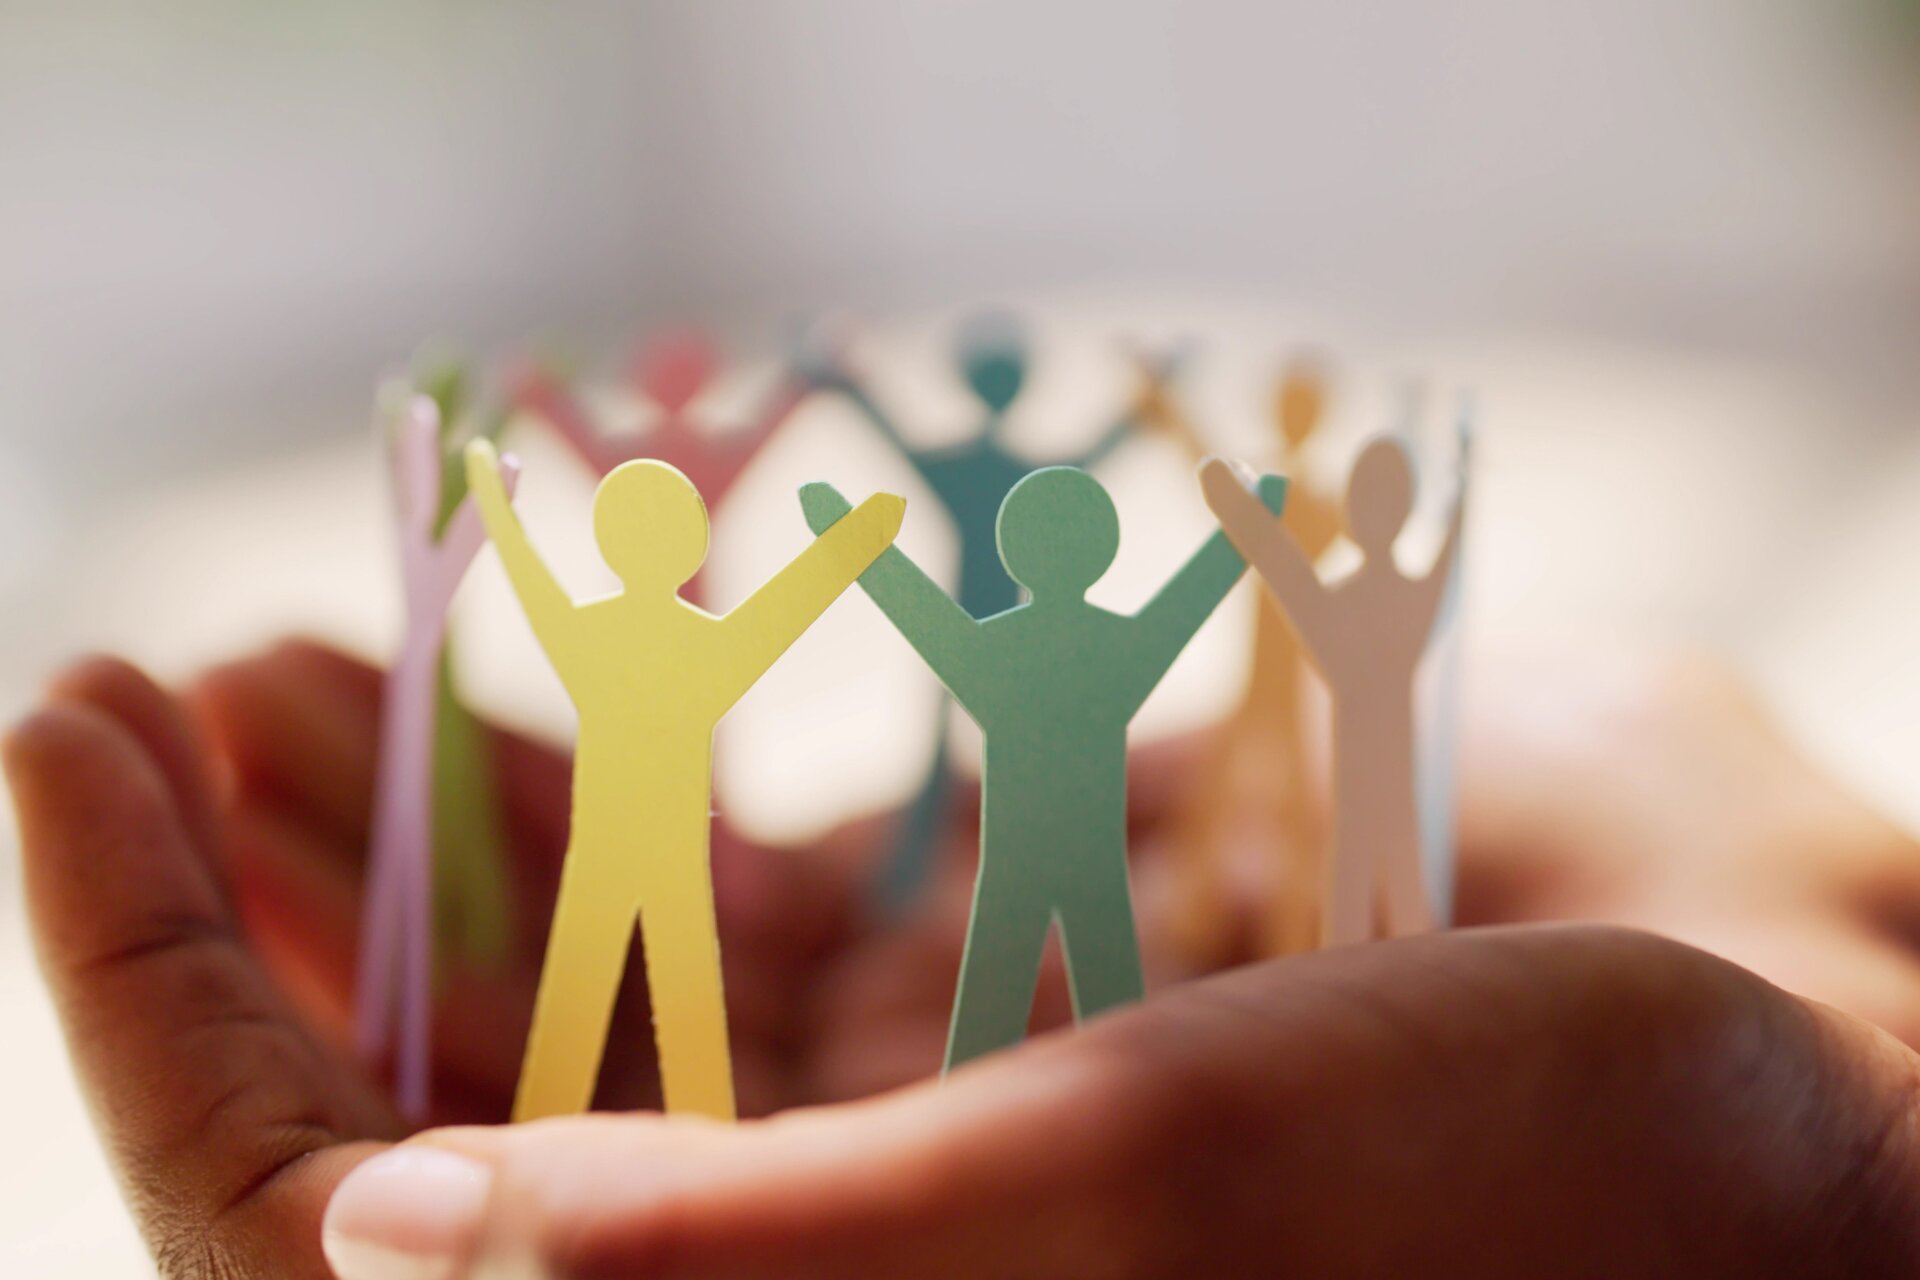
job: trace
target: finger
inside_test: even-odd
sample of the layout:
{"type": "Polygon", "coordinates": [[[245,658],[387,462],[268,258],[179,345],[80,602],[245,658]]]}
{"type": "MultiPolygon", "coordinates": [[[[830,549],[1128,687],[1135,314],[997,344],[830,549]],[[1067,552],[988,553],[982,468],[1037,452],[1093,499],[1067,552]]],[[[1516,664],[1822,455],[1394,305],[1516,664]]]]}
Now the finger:
{"type": "MultiPolygon", "coordinates": [[[[204,676],[194,691],[194,701],[235,770],[242,801],[282,809],[327,839],[356,865],[363,859],[377,757],[382,676],[377,669],[336,651],[305,642],[287,641],[262,655],[220,667],[204,676]]],[[[564,754],[502,730],[490,729],[488,741],[508,842],[518,857],[541,869],[534,879],[551,881],[564,848],[570,789],[570,766],[564,754]]]]}
{"type": "MultiPolygon", "coordinates": [[[[671,1120],[598,1118],[426,1136],[447,1168],[492,1190],[459,1224],[442,1217],[439,1245],[482,1275],[810,1277],[1146,1276],[1175,1275],[1429,1276],[1906,1274],[1920,1257],[1909,1204],[1915,1189],[1911,1089],[1915,1060],[1865,1026],[1796,1002],[1736,968],[1647,936],[1589,928],[1437,936],[1332,952],[1224,975],[1132,1011],[980,1064],[939,1087],[733,1128],[671,1120]]],[[[374,1206],[357,1176],[343,1185],[327,1221],[336,1242],[361,1241],[395,1199],[374,1206]]]]}
{"type": "Polygon", "coordinates": [[[177,704],[134,667],[110,656],[97,656],[77,662],[50,682],[49,699],[92,705],[129,732],[163,776],[188,837],[197,848],[217,849],[213,776],[207,746],[196,724],[180,712],[177,704]]]}
{"type": "Polygon", "coordinates": [[[215,668],[200,679],[192,694],[196,708],[233,772],[241,803],[267,804],[284,810],[359,860],[366,844],[377,753],[380,677],[375,670],[319,645],[289,640],[261,656],[215,668]]]}
{"type": "Polygon", "coordinates": [[[358,1083],[305,1034],[239,940],[205,850],[195,847],[164,773],[129,729],[94,706],[58,703],[34,715],[7,738],[4,759],[19,818],[28,906],[41,959],[78,1071],[136,1215],[167,1273],[197,1274],[190,1265],[206,1259],[319,1276],[318,1258],[270,1261],[282,1232],[312,1232],[326,1192],[363,1151],[328,1152],[348,1138],[392,1131],[392,1122],[358,1083]]]}
{"type": "MultiPolygon", "coordinates": [[[[235,849],[235,897],[253,944],[302,1015],[302,1020],[343,1056],[351,1055],[356,933],[360,925],[360,884],[354,870],[313,832],[275,811],[243,810],[229,825],[235,849]]],[[[474,1122],[504,1119],[519,1066],[533,1000],[533,975],[529,970],[447,966],[436,984],[434,1008],[435,1092],[436,1120],[474,1122]]]]}

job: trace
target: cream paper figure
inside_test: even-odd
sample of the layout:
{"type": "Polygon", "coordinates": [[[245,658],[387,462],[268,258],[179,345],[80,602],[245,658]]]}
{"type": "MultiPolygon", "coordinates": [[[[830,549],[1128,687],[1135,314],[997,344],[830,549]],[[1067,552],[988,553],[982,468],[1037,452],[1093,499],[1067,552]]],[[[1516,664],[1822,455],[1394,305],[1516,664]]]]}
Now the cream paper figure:
{"type": "Polygon", "coordinates": [[[1397,935],[1433,927],[1434,914],[1422,877],[1413,685],[1452,574],[1466,504],[1457,501],[1444,544],[1427,576],[1404,576],[1392,552],[1414,506],[1414,467],[1405,445],[1391,437],[1378,437],[1366,444],[1354,466],[1347,498],[1347,531],[1365,558],[1358,569],[1337,583],[1323,584],[1306,554],[1224,461],[1211,459],[1201,473],[1206,497],[1228,536],[1279,600],[1328,686],[1333,705],[1331,863],[1323,936],[1325,946],[1356,942],[1375,936],[1376,908],[1382,909],[1386,933],[1397,935]]]}

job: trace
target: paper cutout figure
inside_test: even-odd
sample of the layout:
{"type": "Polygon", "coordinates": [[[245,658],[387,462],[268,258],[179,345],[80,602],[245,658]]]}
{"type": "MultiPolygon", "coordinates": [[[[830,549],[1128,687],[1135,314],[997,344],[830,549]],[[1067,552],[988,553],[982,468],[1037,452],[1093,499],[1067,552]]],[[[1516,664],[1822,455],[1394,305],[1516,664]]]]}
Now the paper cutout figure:
{"type": "MultiPolygon", "coordinates": [[[[1320,938],[1326,851],[1325,821],[1310,765],[1310,733],[1304,695],[1311,677],[1300,640],[1275,598],[1265,592],[1256,614],[1249,683],[1239,703],[1215,731],[1176,818],[1174,848],[1179,860],[1175,942],[1193,963],[1205,967],[1218,962],[1231,939],[1219,925],[1229,906],[1228,870],[1239,848],[1255,847],[1274,864],[1260,944],[1262,954],[1279,955],[1314,949],[1320,938]]],[[[1275,383],[1272,414],[1279,436],[1278,471],[1291,479],[1283,525],[1309,561],[1317,561],[1337,539],[1342,526],[1337,506],[1304,480],[1304,455],[1323,420],[1328,388],[1324,368],[1317,358],[1303,354],[1291,358],[1275,383]]],[[[1145,354],[1137,354],[1150,427],[1173,438],[1198,461],[1207,455],[1206,444],[1166,387],[1167,366],[1145,354]]]]}
{"type": "Polygon", "coordinates": [[[819,539],[734,610],[717,618],[676,594],[707,556],[709,524],[700,494],[678,469],[654,460],[623,462],[601,482],[593,503],[594,528],[602,555],[625,585],[613,595],[577,604],[563,591],[527,538],[502,486],[490,444],[476,441],[467,452],[473,493],[524,612],[578,711],[571,831],[514,1112],[515,1121],[582,1112],[590,1106],[617,989],[637,917],[642,936],[666,1109],[731,1120],[734,1102],[709,856],[712,740],[717,721],[888,545],[898,530],[905,501],[889,494],[871,497],[842,527],[819,539]]]}
{"type": "MultiPolygon", "coordinates": [[[[496,967],[507,960],[512,929],[506,846],[501,827],[486,729],[461,700],[454,676],[454,659],[461,631],[451,617],[446,623],[439,653],[432,739],[433,942],[436,956],[472,967],[496,967]]],[[[507,417],[501,409],[474,407],[469,364],[456,356],[440,355],[415,362],[418,373],[412,384],[396,388],[398,394],[410,398],[414,387],[433,400],[439,411],[442,480],[434,536],[440,538],[468,492],[464,457],[454,441],[465,437],[497,439],[507,417]]]]}
{"type": "MultiPolygon", "coordinates": [[[[747,465],[804,400],[811,389],[799,378],[784,376],[751,424],[720,433],[695,419],[689,408],[710,385],[719,361],[710,337],[693,329],[659,336],[637,350],[629,369],[630,385],[657,408],[659,417],[642,436],[629,440],[607,436],[563,381],[550,368],[530,367],[515,377],[512,394],[517,409],[549,422],[595,473],[602,476],[626,462],[650,457],[679,469],[714,508],[722,504],[747,465]]],[[[682,597],[700,605],[705,601],[704,582],[698,575],[681,589],[682,597]]]]}
{"type": "MultiPolygon", "coordinates": [[[[1438,924],[1451,923],[1456,860],[1456,813],[1458,789],[1458,755],[1462,644],[1461,603],[1465,575],[1464,544],[1456,553],[1435,623],[1427,660],[1432,669],[1431,703],[1420,729],[1420,802],[1423,862],[1428,890],[1438,924]]],[[[1463,400],[1457,426],[1455,506],[1460,505],[1469,486],[1473,428],[1472,402],[1463,400]]]]}
{"type": "Polygon", "coordinates": [[[1347,530],[1365,558],[1358,570],[1328,587],[1279,521],[1267,516],[1225,461],[1211,460],[1201,469],[1206,498],[1226,532],[1282,604],[1330,690],[1333,702],[1331,876],[1323,935],[1324,945],[1340,945],[1373,937],[1377,893],[1390,935],[1431,928],[1434,918],[1422,878],[1415,755],[1414,676],[1427,646],[1457,552],[1465,504],[1455,506],[1444,546],[1424,579],[1402,575],[1392,551],[1413,507],[1414,472],[1407,448],[1393,437],[1377,437],[1364,447],[1353,469],[1347,499],[1347,530]]]}
{"type": "MultiPolygon", "coordinates": [[[[357,977],[357,1035],[360,1054],[371,1061],[387,1053],[397,1023],[396,1101],[404,1115],[424,1117],[430,1102],[434,828],[433,764],[435,743],[437,683],[448,606],[486,534],[471,502],[461,502],[437,537],[443,470],[438,406],[427,396],[415,396],[392,452],[405,610],[402,642],[386,679],[366,890],[364,894],[357,977]]],[[[511,487],[518,468],[509,458],[503,465],[504,483],[511,487]]]]}
{"type": "MultiPolygon", "coordinates": [[[[816,388],[844,394],[920,475],[957,528],[960,555],[957,600],[962,611],[979,620],[1005,612],[1020,602],[1020,589],[1003,568],[995,537],[996,518],[1010,490],[1034,469],[1034,464],[1006,447],[1005,420],[1025,381],[1029,357],[1028,337],[1016,318],[997,312],[972,317],[957,334],[956,356],[966,381],[985,413],[972,435],[958,444],[928,448],[912,444],[835,351],[818,347],[803,354],[804,373],[816,388]]],[[[940,701],[934,731],[935,755],[909,809],[875,887],[882,908],[899,911],[912,903],[927,879],[948,813],[952,790],[949,738],[950,705],[940,701]]],[[[1095,466],[1129,437],[1137,416],[1131,405],[1078,455],[1055,463],[1085,469],[1095,466]]]]}
{"type": "MultiPolygon", "coordinates": [[[[985,735],[980,860],[945,1061],[946,1070],[1024,1037],[1046,935],[1058,921],[1076,1018],[1084,1019],[1144,993],[1127,868],[1126,735],[1128,723],[1187,643],[1244,572],[1244,564],[1223,533],[1216,532],[1143,609],[1130,616],[1088,603],[1084,592],[1104,575],[1118,550],[1118,519],[1110,497],[1097,480],[1079,469],[1049,466],[1016,483],[998,512],[998,545],[1006,571],[1032,594],[1029,601],[982,620],[974,618],[897,548],[888,548],[860,578],[861,586],[919,653],[985,735]]],[[[800,491],[807,519],[816,532],[835,528],[849,508],[832,486],[815,484],[800,491]]],[[[1265,489],[1269,510],[1281,509],[1286,483],[1275,479],[1265,489]]]]}

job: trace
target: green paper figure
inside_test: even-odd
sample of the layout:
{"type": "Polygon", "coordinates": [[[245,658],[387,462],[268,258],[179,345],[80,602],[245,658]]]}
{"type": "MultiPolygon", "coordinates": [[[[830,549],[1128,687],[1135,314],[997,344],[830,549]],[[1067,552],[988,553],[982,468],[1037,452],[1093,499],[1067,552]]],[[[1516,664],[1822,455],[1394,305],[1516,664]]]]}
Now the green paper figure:
{"type": "MultiPolygon", "coordinates": [[[[919,474],[954,523],[960,542],[958,604],[976,620],[1002,613],[1020,603],[1019,587],[1003,568],[995,539],[996,517],[1006,496],[1034,465],[1007,448],[1004,437],[1005,418],[1024,385],[1030,346],[1023,326],[1009,314],[994,312],[973,317],[959,329],[955,355],[968,385],[984,410],[984,420],[964,442],[926,449],[912,444],[833,351],[805,351],[799,362],[802,374],[815,388],[844,394],[919,474]]],[[[877,889],[883,907],[902,909],[914,900],[929,873],[950,800],[952,777],[948,757],[948,703],[941,700],[935,731],[935,754],[884,867],[877,889]]],[[[1096,465],[1127,439],[1139,420],[1131,406],[1078,456],[1058,462],[1082,469],[1096,465]]]]}
{"type": "MultiPolygon", "coordinates": [[[[1238,580],[1246,566],[1224,534],[1217,531],[1137,615],[1117,614],[1086,601],[1085,592],[1108,570],[1118,549],[1119,529],[1114,503],[1096,479],[1073,467],[1050,467],[1033,472],[1013,487],[997,514],[997,555],[1031,598],[987,619],[975,619],[895,546],[882,554],[858,581],[983,731],[984,776],[979,870],[945,1058],[946,1069],[1020,1041],[1024,1037],[1048,929],[1058,921],[1076,1020],[1140,998],[1144,991],[1127,871],[1126,738],[1128,724],[1189,640],[1238,580]]],[[[812,484],[800,490],[806,518],[818,534],[851,510],[831,485],[812,484]]],[[[1285,481],[1270,477],[1261,496],[1276,515],[1284,505],[1285,481]]]]}
{"type": "MultiPolygon", "coordinates": [[[[489,968],[505,961],[512,921],[507,880],[506,852],[498,815],[486,729],[460,699],[453,673],[456,632],[450,622],[438,666],[432,785],[435,947],[440,954],[489,968]]],[[[471,432],[461,429],[474,408],[469,367],[457,356],[433,353],[416,361],[418,391],[434,399],[440,411],[444,467],[435,533],[439,537],[469,491],[463,447],[469,438],[498,438],[506,418],[499,410],[485,413],[471,432]]]]}

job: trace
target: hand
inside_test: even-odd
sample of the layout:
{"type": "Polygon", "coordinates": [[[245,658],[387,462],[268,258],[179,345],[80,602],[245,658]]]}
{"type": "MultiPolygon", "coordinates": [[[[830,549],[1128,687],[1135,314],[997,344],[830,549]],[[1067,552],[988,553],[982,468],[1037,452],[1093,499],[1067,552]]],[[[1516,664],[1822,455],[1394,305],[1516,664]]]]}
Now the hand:
{"type": "MultiPolygon", "coordinates": [[[[1686,947],[1600,928],[1469,931],[1283,961],[1183,986],[1069,1037],[1041,1040],[929,1087],[732,1131],[642,1117],[427,1135],[429,1173],[350,1182],[335,1205],[334,1226],[379,1232],[422,1221],[427,1206],[394,1207],[393,1189],[450,1182],[467,1190],[466,1212],[439,1217],[453,1275],[640,1275],[671,1258],[679,1274],[829,1276],[1292,1274],[1316,1276],[1905,1275],[1920,1263],[1920,1154],[1914,1147],[1916,1058],[1884,1035],[1686,947]]],[[[1679,933],[1741,906],[1715,901],[1733,882],[1686,872],[1684,843],[1721,824],[1730,841],[1780,842],[1787,896],[1831,856],[1915,875],[1912,848],[1788,753],[1719,675],[1663,664],[1636,671],[1555,666],[1494,693],[1469,755],[1462,903],[1487,916],[1659,901],[1679,933]],[[1758,788],[1784,802],[1749,826],[1722,808],[1758,788]],[[1540,689],[1584,692],[1542,702],[1540,689]]],[[[921,927],[872,939],[835,974],[820,1078],[826,1095],[855,1097],[935,1063],[965,908],[950,892],[921,927]]],[[[1041,1022],[1063,1017],[1056,973],[1043,983],[1041,1022]]]]}
{"type": "MultiPolygon", "coordinates": [[[[55,682],[45,707],[12,732],[4,757],[20,822],[28,904],[43,964],[80,1078],[141,1226],[166,1277],[329,1276],[320,1252],[320,1218],[329,1193],[349,1169],[406,1131],[372,1078],[349,1057],[353,954],[381,682],[375,671],[313,646],[290,645],[208,675],[194,692],[199,718],[127,665],[107,660],[86,661],[55,682]]],[[[754,1115],[804,1100],[805,994],[853,924],[857,859],[879,831],[837,833],[830,847],[780,851],[750,846],[720,821],[714,835],[714,866],[741,1108],[754,1115]]],[[[510,1105],[566,830],[569,767],[560,755],[497,731],[490,736],[520,925],[506,972],[443,971],[436,1014],[436,1123],[501,1120],[510,1105]]],[[[658,1106],[644,987],[634,970],[626,982],[599,1098],[604,1106],[658,1106]]]]}
{"type": "MultiPolygon", "coordinates": [[[[1825,1187],[1820,1170],[1865,1129],[1884,1127],[1886,1082],[1911,1064],[1885,1041],[1680,949],[1641,940],[1554,932],[1433,939],[1296,960],[1173,991],[1086,1034],[1031,1047],[964,1073],[949,1088],[718,1135],[682,1123],[604,1118],[422,1140],[476,1156],[494,1173],[455,1174],[455,1194],[430,1213],[407,1190],[433,1169],[390,1175],[379,1165],[339,1198],[335,1249],[351,1268],[382,1233],[402,1251],[466,1250],[458,1187],[491,1204],[488,1248],[544,1250],[626,1274],[652,1252],[724,1261],[729,1250],[787,1250],[777,1274],[941,1274],[954,1261],[1019,1275],[1015,1255],[1075,1241],[1072,1254],[1044,1255],[1052,1273],[1098,1274],[1104,1223],[1153,1275],[1157,1248],[1208,1261],[1204,1250],[1276,1245],[1266,1224],[1279,1204],[1326,1230],[1298,1234],[1304,1274],[1375,1274],[1396,1266],[1391,1250],[1432,1246],[1445,1253],[1448,1230],[1477,1232],[1458,1253],[1485,1259],[1493,1245],[1513,1249],[1512,1274],[1565,1273],[1524,1248],[1582,1242],[1520,1219],[1491,1239],[1471,1199],[1527,1170],[1529,1192],[1516,1208],[1551,1214],[1556,1203],[1604,1204],[1596,1249],[1672,1245],[1669,1232],[1615,1230],[1655,1196],[1643,1174],[1707,1160],[1706,1180],[1673,1192],[1697,1224],[1687,1239],[1727,1247],[1711,1226],[1756,1211],[1789,1236],[1809,1215],[1768,1214],[1750,1198],[1825,1187]],[[618,1190],[657,1184],[663,1145],[675,1165],[663,1176],[688,1190],[663,1202],[623,1200],[618,1190]],[[1768,1058],[1767,1072],[1728,1066],[1745,1032],[1768,1058]],[[1412,1193],[1374,1197],[1383,1169],[1398,1169],[1412,1193]],[[1744,1158],[1743,1135],[1790,1170],[1744,1158]],[[1246,1140],[1249,1124],[1286,1126],[1271,1142],[1246,1140]],[[945,1250],[940,1259],[902,1253],[916,1237],[945,1250]],[[732,1164],[762,1165],[766,1176],[742,1187],[732,1164]],[[1741,1073],[1747,1092],[1717,1085],[1716,1070],[1741,1073]],[[1586,1173],[1611,1172],[1624,1184],[1578,1184],[1586,1173]],[[1559,1112],[1555,1080],[1580,1086],[1559,1112]],[[1480,1038],[1441,1035],[1462,1018],[1480,1038]],[[1434,1095],[1435,1078],[1474,1082],[1434,1095]]],[[[156,911],[179,915],[178,897],[130,884],[125,902],[94,889],[93,869],[132,867],[209,875],[192,855],[218,844],[197,758],[177,709],[123,667],[83,670],[14,738],[9,765],[21,811],[37,930],[77,1059],[168,1275],[323,1274],[315,1252],[319,1204],[348,1169],[378,1148],[345,1141],[363,1133],[393,1132],[392,1119],[350,1068],[286,1009],[236,1016],[230,1002],[186,998],[136,958],[133,984],[116,963],[61,964],[59,940],[75,930],[123,950],[156,911]],[[303,1047],[320,1066],[262,1073],[246,1049],[253,1034],[303,1047]],[[197,1123],[209,1099],[232,1093],[216,1125],[197,1123]],[[100,806],[101,797],[130,800],[131,812],[100,806]]],[[[305,1004],[341,1021],[353,864],[363,834],[375,678],[340,659],[297,648],[215,675],[200,696],[224,742],[236,780],[234,894],[305,1004]]],[[[744,892],[727,867],[755,867],[715,851],[732,999],[763,987],[786,1037],[746,1034],[747,1011],[733,1010],[744,1089],[749,1073],[785,1087],[772,1103],[855,1095],[935,1067],[963,918],[967,875],[962,861],[912,929],[866,936],[799,867],[846,865],[838,849],[788,864],[792,880],[753,875],[744,892]],[[769,1071],[748,1073],[752,1045],[777,1043],[769,1071]],[[736,978],[743,937],[769,961],[736,978]]],[[[501,736],[507,822],[534,900],[550,884],[564,821],[565,770],[548,754],[501,736]]],[[[1890,1140],[1858,1183],[1846,1239],[1795,1240],[1766,1236],[1767,1275],[1792,1275],[1806,1249],[1900,1247],[1878,1225],[1877,1212],[1908,1191],[1904,1150],[1890,1140]]],[[[501,1113],[523,1031],[475,1019],[511,1001],[459,995],[442,1040],[444,1073],[491,1084],[501,1113]]],[[[1488,834],[1529,834],[1514,812],[1470,835],[1461,900],[1482,907],[1506,901],[1518,909],[1531,876],[1488,834]]],[[[1579,790],[1564,751],[1543,779],[1525,780],[1519,814],[1579,790]]],[[[1144,760],[1134,790],[1148,821],[1178,793],[1162,757],[1144,760]]],[[[228,925],[217,952],[264,987],[257,965],[228,925]]],[[[1065,1016],[1057,968],[1043,978],[1040,1020],[1065,1016]]],[[[1152,867],[1143,868],[1143,936],[1156,935],[1152,867]]],[[[1588,1253],[1598,1274],[1634,1273],[1634,1262],[1588,1253]]],[[[1566,739],[1582,738],[1578,703],[1552,723],[1566,739]]],[[[1795,829],[1825,850],[1849,828],[1795,829]]],[[[1535,822],[1533,836],[1568,843],[1551,822],[1535,822]]],[[[1481,804],[1470,752],[1467,809],[1481,804]]]]}
{"type": "Polygon", "coordinates": [[[1735,967],[1649,936],[1585,927],[1445,934],[1276,962],[1196,983],[1065,1037],[1046,1038],[931,1084],[868,1101],[731,1129],[637,1115],[434,1132],[364,1166],[343,1184],[328,1218],[344,1280],[386,1280],[396,1251],[421,1275],[574,1277],[630,1275],[854,1277],[1297,1275],[1323,1277],[1897,1276],[1920,1266],[1912,1056],[1864,1024],[1794,999],[1735,967]]]}
{"type": "Polygon", "coordinates": [[[1920,844],[1800,756],[1744,685],[1712,662],[1628,654],[1597,646],[1564,645],[1549,653],[1502,653],[1467,670],[1461,761],[1459,919],[1464,923],[1510,920],[1598,920],[1652,930],[1722,955],[1793,991],[1869,1019],[1920,1048],[1920,844]]]}

